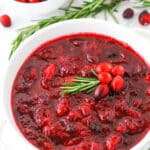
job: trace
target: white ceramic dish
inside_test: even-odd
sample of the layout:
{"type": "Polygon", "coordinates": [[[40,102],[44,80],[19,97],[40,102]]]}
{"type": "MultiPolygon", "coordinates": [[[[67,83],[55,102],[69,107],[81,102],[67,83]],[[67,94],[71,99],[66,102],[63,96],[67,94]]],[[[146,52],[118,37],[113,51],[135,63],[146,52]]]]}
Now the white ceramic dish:
{"type": "Polygon", "coordinates": [[[9,1],[7,4],[10,10],[11,9],[15,14],[16,12],[16,16],[18,16],[18,15],[27,17],[31,19],[33,18],[34,19],[38,17],[40,18],[41,16],[46,15],[51,12],[57,9],[61,6],[63,5],[66,0],[49,0],[37,3],[26,3],[20,2],[13,0],[6,0],[9,1]]]}
{"type": "MultiPolygon", "coordinates": [[[[108,22],[92,19],[80,19],[76,20],[72,20],[58,23],[50,26],[40,31],[39,31],[22,43],[22,44],[14,55],[10,61],[5,77],[5,79],[3,85],[3,102],[5,110],[7,122],[12,126],[16,133],[17,131],[16,137],[12,136],[12,138],[20,139],[19,143],[14,145],[13,149],[20,150],[18,149],[25,150],[32,150],[37,149],[31,145],[23,136],[20,132],[16,125],[12,115],[11,108],[10,100],[12,85],[17,72],[20,67],[26,58],[40,45],[49,40],[60,36],[69,34],[73,33],[86,32],[90,32],[94,33],[107,35],[115,38],[126,43],[127,43],[135,50],[150,64],[150,53],[148,52],[149,44],[144,41],[141,37],[134,33],[130,30],[115,24],[108,22]]],[[[150,133],[148,133],[142,141],[134,147],[131,149],[136,150],[142,150],[146,147],[146,143],[150,142],[150,133]]],[[[7,141],[8,143],[9,145],[9,141],[7,141]]]]}

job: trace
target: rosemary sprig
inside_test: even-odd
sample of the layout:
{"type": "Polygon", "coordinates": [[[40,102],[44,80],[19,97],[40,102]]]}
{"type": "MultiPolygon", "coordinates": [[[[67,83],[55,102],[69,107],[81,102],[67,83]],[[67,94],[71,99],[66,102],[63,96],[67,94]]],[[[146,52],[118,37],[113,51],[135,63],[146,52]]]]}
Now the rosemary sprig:
{"type": "Polygon", "coordinates": [[[75,94],[83,91],[92,92],[95,88],[100,82],[98,79],[94,78],[89,78],[77,77],[71,82],[67,83],[62,86],[61,85],[61,89],[63,89],[62,94],[75,94]]]}
{"type": "Polygon", "coordinates": [[[64,15],[60,16],[56,16],[46,19],[40,21],[34,25],[29,26],[22,29],[18,36],[14,40],[12,44],[12,47],[9,57],[10,59],[12,55],[13,54],[22,42],[23,41],[39,30],[48,26],[55,23],[62,21],[73,19],[88,17],[90,16],[93,17],[99,13],[103,11],[105,11],[109,12],[110,15],[114,17],[114,11],[115,13],[117,6],[123,1],[121,0],[113,0],[109,3],[106,3],[106,0],[94,0],[91,2],[84,1],[83,5],[80,7],[71,7],[70,4],[68,9],[67,7],[67,10],[64,15]]]}
{"type": "Polygon", "coordinates": [[[150,0],[139,0],[142,4],[144,7],[150,7],[150,0]]]}

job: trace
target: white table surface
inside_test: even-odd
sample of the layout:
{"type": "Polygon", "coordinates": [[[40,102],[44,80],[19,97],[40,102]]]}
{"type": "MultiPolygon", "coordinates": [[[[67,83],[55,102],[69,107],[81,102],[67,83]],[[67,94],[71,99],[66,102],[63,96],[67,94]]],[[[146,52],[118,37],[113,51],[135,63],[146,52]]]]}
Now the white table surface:
{"type": "MultiPolygon", "coordinates": [[[[15,12],[12,8],[9,8],[7,4],[8,4],[7,0],[0,0],[0,15],[5,13],[10,15],[12,19],[12,26],[8,28],[5,28],[0,25],[0,68],[1,72],[0,79],[0,91],[2,87],[2,83],[5,70],[7,68],[7,64],[9,63],[8,57],[10,52],[12,40],[16,37],[17,33],[16,30],[29,24],[30,24],[34,23],[26,16],[20,16],[17,14],[15,12]]],[[[150,25],[146,27],[141,26],[138,22],[137,19],[138,15],[141,10],[142,9],[136,9],[135,11],[135,15],[134,19],[128,20],[123,19],[121,15],[123,11],[126,7],[131,7],[132,5],[133,4],[127,1],[122,4],[122,5],[119,9],[118,13],[116,14],[119,21],[121,25],[125,26],[132,29],[134,31],[142,37],[148,42],[150,43],[150,25]]],[[[16,139],[12,140],[12,136],[16,134],[15,132],[7,122],[5,119],[5,115],[3,111],[2,105],[0,105],[0,150],[19,150],[16,145],[16,147],[16,149],[12,149],[11,147],[14,147],[14,143],[16,144],[16,140],[17,141],[20,139],[16,139]]],[[[49,14],[52,16],[57,14],[61,14],[64,12],[60,11],[56,11],[49,14]]],[[[82,1],[83,0],[75,0],[75,5],[81,5],[82,1]]],[[[104,19],[104,15],[102,14],[101,14],[96,17],[98,19],[104,19]]],[[[4,100],[1,97],[1,92],[0,94],[0,104],[2,104],[4,100]]],[[[108,19],[114,21],[110,18],[108,18],[108,19]]],[[[150,8],[148,8],[149,9],[150,11],[150,8]]],[[[44,16],[47,17],[49,16],[44,16]]],[[[19,144],[18,142],[17,143],[18,144],[19,144]]]]}

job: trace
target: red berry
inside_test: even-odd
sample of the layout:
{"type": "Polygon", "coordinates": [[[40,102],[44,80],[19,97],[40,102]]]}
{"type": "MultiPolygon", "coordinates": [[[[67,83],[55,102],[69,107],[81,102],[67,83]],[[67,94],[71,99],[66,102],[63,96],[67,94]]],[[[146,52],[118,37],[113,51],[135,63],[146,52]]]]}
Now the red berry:
{"type": "Polygon", "coordinates": [[[124,79],[120,76],[119,75],[115,77],[114,78],[111,83],[111,86],[114,91],[117,92],[121,91],[124,85],[124,79]]]}
{"type": "Polygon", "coordinates": [[[114,66],[111,72],[114,76],[118,75],[123,76],[125,72],[125,70],[123,66],[121,65],[118,65],[114,66]]]}
{"type": "Polygon", "coordinates": [[[11,26],[11,18],[7,15],[5,14],[0,17],[0,21],[3,26],[7,27],[11,26]]]}
{"type": "Polygon", "coordinates": [[[96,68],[96,72],[98,73],[105,72],[110,72],[112,68],[113,67],[111,63],[107,62],[103,62],[99,64],[98,64],[96,68]]]}
{"type": "Polygon", "coordinates": [[[112,78],[111,74],[107,72],[103,72],[99,74],[98,73],[98,78],[101,83],[103,84],[107,84],[111,82],[112,78]]]}
{"type": "Polygon", "coordinates": [[[149,25],[150,23],[150,14],[146,11],[145,11],[141,12],[141,14],[139,16],[139,21],[141,25],[149,25]]]}
{"type": "Polygon", "coordinates": [[[133,9],[129,8],[125,9],[123,13],[123,17],[127,19],[132,18],[134,16],[134,12],[133,9]]]}
{"type": "Polygon", "coordinates": [[[94,92],[94,96],[97,100],[98,99],[102,98],[108,95],[109,93],[109,89],[108,85],[104,84],[101,84],[97,86],[94,92]]]}
{"type": "Polygon", "coordinates": [[[54,76],[56,69],[56,65],[54,64],[50,64],[44,69],[43,73],[43,77],[46,79],[50,79],[54,76]]]}

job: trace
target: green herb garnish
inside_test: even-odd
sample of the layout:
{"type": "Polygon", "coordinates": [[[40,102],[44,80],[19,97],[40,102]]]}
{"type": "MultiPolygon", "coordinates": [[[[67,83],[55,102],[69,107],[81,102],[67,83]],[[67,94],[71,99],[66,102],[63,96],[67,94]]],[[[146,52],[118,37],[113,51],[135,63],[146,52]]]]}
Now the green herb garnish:
{"type": "Polygon", "coordinates": [[[72,82],[67,83],[62,86],[61,85],[61,89],[63,89],[62,94],[74,94],[85,91],[90,92],[94,91],[95,87],[99,84],[100,84],[100,81],[98,79],[94,78],[87,78],[79,77],[75,77],[72,82]]]}

